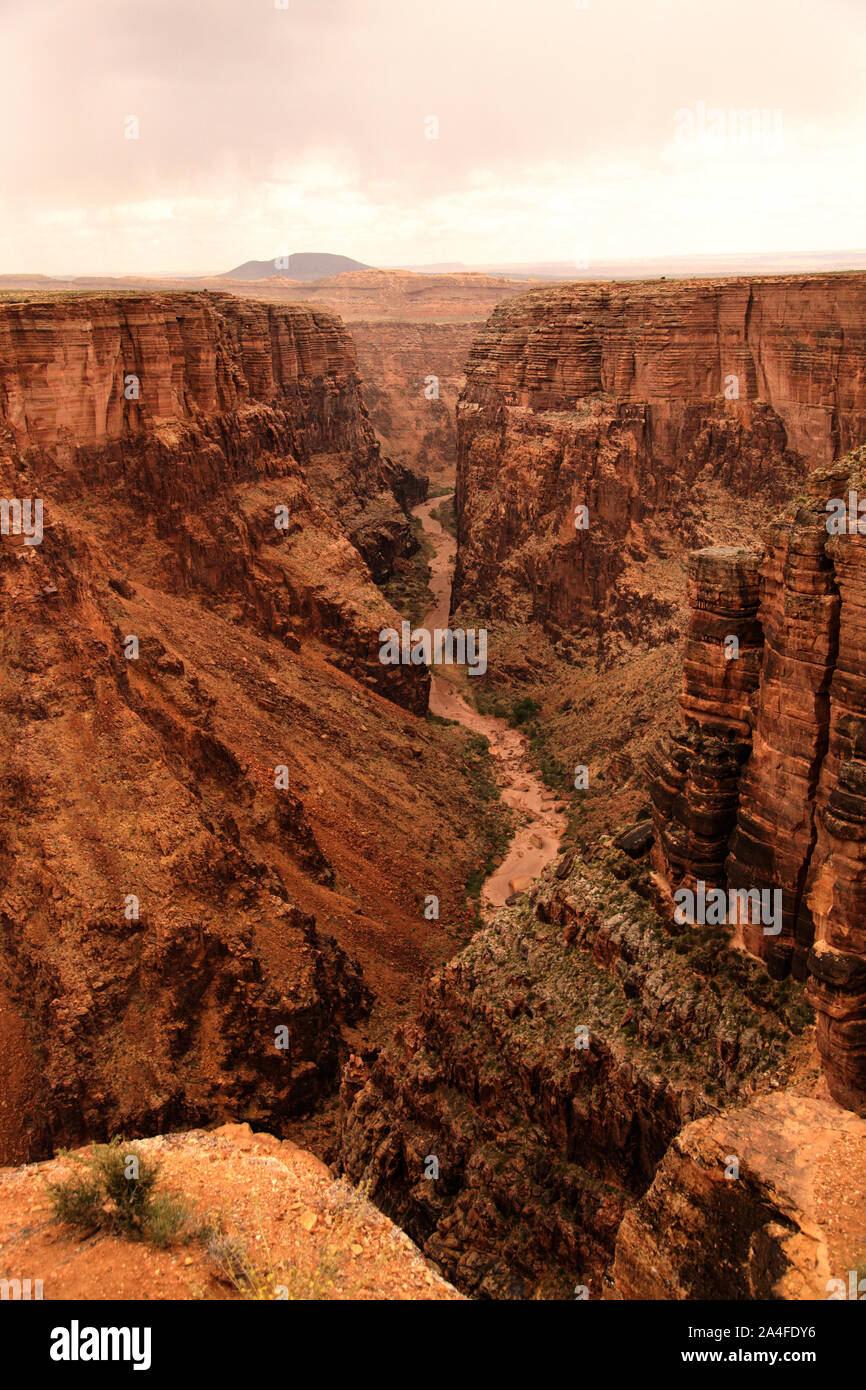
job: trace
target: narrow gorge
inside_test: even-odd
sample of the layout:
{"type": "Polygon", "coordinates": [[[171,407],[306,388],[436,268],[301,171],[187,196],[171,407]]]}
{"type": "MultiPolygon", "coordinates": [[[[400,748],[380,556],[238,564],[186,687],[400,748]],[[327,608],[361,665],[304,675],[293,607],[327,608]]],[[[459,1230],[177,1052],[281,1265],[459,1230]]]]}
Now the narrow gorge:
{"type": "MultiPolygon", "coordinates": [[[[500,906],[526,890],[558,852],[560,837],[564,830],[563,806],[542,783],[532,766],[524,737],[501,720],[480,714],[447,678],[449,667],[431,671],[429,713],[455,722],[486,740],[496,766],[503,802],[518,813],[522,823],[515,829],[504,858],[487,877],[480,892],[485,909],[500,906]]],[[[450,494],[418,505],[413,511],[434,546],[430,562],[430,589],[435,603],[420,622],[420,629],[431,632],[449,627],[452,578],[456,545],[432,512],[453,500],[450,494]]]]}
{"type": "Polygon", "coordinates": [[[817,1298],[836,1269],[859,1266],[866,1237],[863,1167],[866,1103],[861,1067],[864,1012],[858,740],[856,535],[828,537],[827,502],[862,488],[858,447],[865,437],[866,282],[862,276],[573,287],[533,291],[498,307],[474,343],[458,408],[456,623],[487,623],[492,654],[485,681],[503,697],[538,698],[541,734],[575,784],[563,853],[524,897],[503,908],[426,987],[420,1008],[389,1045],[343,1074],[343,1163],[464,1292],[487,1297],[817,1298]],[[728,915],[678,921],[671,908],[676,890],[722,887],[782,895],[773,935],[728,915]],[[686,729],[660,744],[687,630],[681,704],[686,729]],[[847,1219],[839,1225],[827,1190],[844,1181],[847,1219]],[[629,725],[623,695],[646,708],[629,725]]]}

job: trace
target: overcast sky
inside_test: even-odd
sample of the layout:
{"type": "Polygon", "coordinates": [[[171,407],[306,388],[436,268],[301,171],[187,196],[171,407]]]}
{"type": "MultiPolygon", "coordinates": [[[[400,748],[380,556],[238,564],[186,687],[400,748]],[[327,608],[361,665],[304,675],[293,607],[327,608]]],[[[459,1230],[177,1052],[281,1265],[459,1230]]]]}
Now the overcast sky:
{"type": "Polygon", "coordinates": [[[245,260],[298,251],[331,251],[373,263],[581,261],[680,253],[857,249],[866,248],[866,0],[587,0],[448,0],[0,0],[0,131],[0,273],[215,273],[245,260]],[[736,111],[763,111],[763,122],[742,132],[736,111]]]}

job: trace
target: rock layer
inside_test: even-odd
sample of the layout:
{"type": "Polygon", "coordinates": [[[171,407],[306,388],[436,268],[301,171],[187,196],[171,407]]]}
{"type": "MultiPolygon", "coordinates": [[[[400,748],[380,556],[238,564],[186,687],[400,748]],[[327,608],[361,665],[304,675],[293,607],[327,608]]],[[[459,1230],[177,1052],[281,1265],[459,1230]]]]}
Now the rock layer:
{"type": "MultiPolygon", "coordinates": [[[[353,343],[340,321],[326,312],[238,300],[229,295],[193,294],[89,298],[4,306],[0,315],[0,435],[34,487],[55,486],[68,499],[95,485],[121,488],[126,499],[145,504],[176,552],[174,583],[201,582],[214,592],[251,586],[243,550],[245,543],[291,542],[310,508],[323,507],[338,519],[378,579],[386,577],[395,557],[414,547],[408,521],[392,493],[404,472],[382,457],[361,398],[353,343]],[[259,517],[220,518],[213,505],[227,487],[255,480],[274,497],[262,496],[259,517]],[[294,514],[276,531],[275,507],[282,505],[294,514]],[[194,527],[186,519],[190,510],[198,517],[194,527]]],[[[335,600],[318,586],[318,593],[282,595],[306,611],[305,620],[340,625],[335,600]]],[[[271,611],[257,616],[274,624],[290,615],[271,611]]]]}
{"type": "Polygon", "coordinates": [[[636,635],[651,640],[655,618],[670,617],[674,593],[664,612],[628,573],[629,561],[666,548],[702,544],[702,495],[715,486],[739,504],[730,517],[731,534],[744,542],[760,513],[755,501],[785,498],[797,477],[866,440],[866,275],[851,274],[688,282],[577,285],[533,291],[498,307],[473,345],[458,411],[458,552],[454,601],[514,622],[536,617],[552,631],[612,627],[637,608],[642,616],[636,635]],[[588,508],[588,526],[576,530],[576,507],[588,508]]]}
{"type": "MultiPolygon", "coordinates": [[[[758,616],[764,647],[760,649],[753,602],[754,561],[750,561],[749,603],[743,614],[750,641],[748,665],[730,664],[742,689],[723,693],[706,665],[694,661],[694,632],[706,622],[700,589],[692,582],[693,617],[686,649],[683,715],[698,735],[675,736],[668,750],[656,754],[651,765],[656,841],[655,866],[664,888],[694,887],[695,878],[739,892],[779,894],[782,915],[775,921],[733,919],[743,946],[765,960],[772,976],[808,977],[808,995],[818,1011],[818,1040],[831,1093],[841,1103],[866,1114],[866,769],[866,668],[864,664],[866,541],[859,531],[855,499],[852,525],[836,535],[831,528],[832,504],[864,496],[864,450],[810,474],[805,494],[769,527],[758,616]],[[712,752],[719,754],[718,734],[728,731],[730,759],[708,774],[706,734],[713,736],[712,752]],[[760,673],[754,666],[761,649],[760,673]]],[[[693,577],[705,563],[704,552],[692,558],[693,577]]]]}
{"type": "Polygon", "coordinates": [[[625,1216],[617,1237],[611,1296],[628,1299],[756,1299],[807,1300],[850,1297],[850,1272],[862,1265],[862,1242],[866,1234],[866,1189],[863,1178],[866,1155],[866,1123],[826,1102],[789,1094],[759,1098],[743,1109],[697,1120],[676,1137],[659,1166],[650,1189],[625,1216]],[[846,1219],[839,1220],[843,1192],[846,1219]]]}
{"type": "Polygon", "coordinates": [[[683,887],[694,891],[699,880],[712,888],[724,883],[728,842],[736,819],[741,769],[751,747],[752,699],[758,680],[762,635],[757,619],[760,555],[752,551],[730,547],[715,547],[692,553],[689,559],[688,595],[691,615],[685,642],[683,688],[679,699],[686,732],[669,735],[648,757],[654,828],[653,863],[665,903],[669,906],[672,894],[683,887]]]}

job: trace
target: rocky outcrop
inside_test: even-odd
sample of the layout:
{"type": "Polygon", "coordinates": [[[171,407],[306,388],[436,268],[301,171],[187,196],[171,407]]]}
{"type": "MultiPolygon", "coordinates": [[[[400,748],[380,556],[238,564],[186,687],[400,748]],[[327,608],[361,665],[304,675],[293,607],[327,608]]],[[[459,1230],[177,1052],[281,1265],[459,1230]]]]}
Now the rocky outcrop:
{"type": "Polygon", "coordinates": [[[834,459],[866,438],[866,276],[851,274],[668,283],[580,284],[534,291],[499,306],[473,344],[458,412],[458,553],[454,600],[484,614],[517,621],[537,619],[552,632],[612,629],[631,618],[634,640],[656,642],[683,598],[677,583],[656,583],[653,561],[714,541],[750,543],[771,499],[782,502],[805,471],[834,459]]]}
{"type": "MultiPolygon", "coordinates": [[[[807,957],[808,993],[818,1012],[818,1038],[832,1095],[842,1103],[866,1115],[866,661],[864,587],[866,572],[866,537],[850,530],[825,541],[825,551],[831,558],[839,602],[839,624],[829,696],[826,729],[826,746],[815,793],[815,841],[796,927],[797,945],[803,950],[814,932],[814,943],[807,957]]],[[[812,481],[811,493],[826,505],[825,494],[835,499],[866,496],[866,451],[860,451],[849,467],[843,465],[812,481]]],[[[814,648],[820,655],[821,635],[814,648]]]]}
{"type": "Polygon", "coordinates": [[[573,1297],[579,1286],[600,1297],[624,1213],[646,1190],[668,1145],[681,1128],[725,1099],[730,1102],[777,1083],[797,1049],[808,1012],[788,985],[770,986],[759,964],[726,948],[720,932],[703,928],[687,941],[666,936],[653,910],[597,866],[570,866],[567,859],[542,879],[526,905],[505,910],[431,980],[418,1013],[379,1054],[356,1060],[344,1072],[342,1162],[353,1182],[366,1181],[374,1199],[464,1291],[487,1297],[573,1297]]]}
{"type": "Polygon", "coordinates": [[[746,1299],[817,1300],[862,1297],[862,1241],[866,1226],[866,1122],[826,1102],[787,1093],[758,1098],[745,1108],[695,1121],[673,1140],[647,1193],[625,1216],[617,1236],[610,1296],[622,1299],[746,1299]],[[845,1215],[840,1221],[840,1202],[844,1193],[845,1215]]]}
{"type": "Polygon", "coordinates": [[[671,914],[673,894],[683,887],[695,891],[698,881],[714,888],[725,883],[725,861],[737,811],[741,771],[751,749],[754,692],[757,687],[763,637],[757,620],[760,554],[748,549],[729,547],[713,547],[690,554],[688,568],[688,596],[691,614],[685,641],[683,685],[679,703],[686,730],[668,735],[648,757],[654,828],[652,859],[663,908],[671,914]]]}
{"type": "Polygon", "coordinates": [[[866,937],[863,924],[866,901],[866,827],[863,776],[863,742],[866,717],[863,654],[863,604],[864,540],[857,530],[832,534],[828,503],[844,500],[847,513],[850,493],[863,495],[864,456],[861,450],[835,466],[819,469],[810,477],[805,496],[771,527],[760,614],[765,636],[753,751],[741,783],[739,815],[727,865],[729,883],[781,890],[783,910],[782,932],[775,938],[744,927],[745,945],[765,958],[773,974],[793,966],[798,977],[809,976],[808,993],[818,1012],[818,1039],[831,1092],[839,1102],[866,1114],[866,937]]]}
{"type": "Polygon", "coordinates": [[[783,976],[794,961],[801,979],[812,935],[811,921],[801,923],[799,951],[796,938],[808,867],[814,843],[814,799],[819,771],[826,752],[830,686],[836,657],[839,601],[826,543],[826,513],[821,503],[820,510],[802,511],[794,523],[783,518],[769,530],[760,613],[765,640],[752,753],[743,775],[739,814],[727,865],[728,879],[734,887],[779,890],[782,895],[782,928],[777,936],[749,923],[741,931],[747,948],[765,958],[772,973],[783,976]]]}
{"type": "MultiPolygon", "coordinates": [[[[758,620],[764,641],[756,686],[755,660],[760,649],[754,614],[754,557],[749,562],[748,602],[743,610],[748,663],[729,662],[736,684],[718,688],[711,663],[695,662],[694,635],[704,622],[700,589],[692,582],[693,616],[687,647],[682,714],[697,736],[678,736],[651,761],[656,844],[655,867],[665,892],[702,879],[734,893],[777,895],[781,911],[770,926],[754,914],[732,918],[739,942],[765,960],[772,976],[808,977],[808,995],[818,1011],[818,1040],[831,1093],[840,1103],[866,1114],[866,814],[864,760],[866,720],[866,672],[863,655],[864,605],[862,599],[866,550],[858,526],[857,499],[864,494],[864,450],[810,474],[805,492],[768,529],[758,620]],[[715,755],[723,746],[727,759],[707,772],[706,736],[715,755]],[[841,532],[834,531],[833,502],[845,505],[841,532]]],[[[735,558],[727,557],[728,587],[737,593],[735,558]]],[[[693,580],[706,562],[704,551],[692,559],[693,580]]]]}
{"type": "Polygon", "coordinates": [[[93,1151],[85,1149],[42,1163],[0,1170],[0,1279],[4,1299],[95,1300],[138,1298],[144,1288],[149,1299],[364,1300],[460,1300],[460,1294],[439,1276],[404,1233],[392,1225],[363,1195],[332,1175],[322,1161],[293,1143],[244,1124],[226,1124],[215,1129],[158,1135],[130,1144],[128,1152],[158,1171],[156,1196],[172,1196],[176,1206],[189,1213],[187,1236],[182,1232],[166,1246],[113,1233],[83,1233],[52,1218],[48,1185],[68,1182],[73,1172],[84,1172],[93,1151]]]}

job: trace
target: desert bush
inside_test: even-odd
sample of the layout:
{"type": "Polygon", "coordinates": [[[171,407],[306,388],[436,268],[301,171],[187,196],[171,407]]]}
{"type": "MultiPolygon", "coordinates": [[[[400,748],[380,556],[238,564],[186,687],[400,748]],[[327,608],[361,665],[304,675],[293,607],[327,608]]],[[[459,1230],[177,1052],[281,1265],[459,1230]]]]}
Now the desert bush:
{"type": "Polygon", "coordinates": [[[96,1145],[88,1159],[72,1159],[72,1171],[66,1177],[47,1185],[55,1222],[69,1225],[85,1235],[100,1231],[143,1240],[160,1247],[165,1247],[177,1241],[203,1238],[204,1229],[182,1197],[168,1191],[156,1191],[162,1165],[117,1136],[108,1145],[96,1145]]]}

